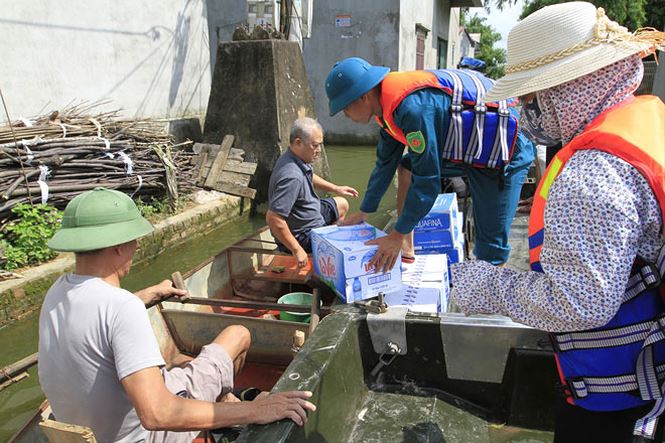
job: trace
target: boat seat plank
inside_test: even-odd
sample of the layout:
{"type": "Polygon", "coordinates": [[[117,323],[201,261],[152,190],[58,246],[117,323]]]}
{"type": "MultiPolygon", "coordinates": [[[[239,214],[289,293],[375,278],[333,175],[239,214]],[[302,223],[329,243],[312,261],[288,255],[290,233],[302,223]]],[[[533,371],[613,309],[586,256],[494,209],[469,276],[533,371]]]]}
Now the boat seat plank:
{"type": "Polygon", "coordinates": [[[48,439],[49,442],[54,443],[96,443],[97,441],[91,429],[87,427],[68,424],[48,419],[39,423],[39,426],[48,439]]]}

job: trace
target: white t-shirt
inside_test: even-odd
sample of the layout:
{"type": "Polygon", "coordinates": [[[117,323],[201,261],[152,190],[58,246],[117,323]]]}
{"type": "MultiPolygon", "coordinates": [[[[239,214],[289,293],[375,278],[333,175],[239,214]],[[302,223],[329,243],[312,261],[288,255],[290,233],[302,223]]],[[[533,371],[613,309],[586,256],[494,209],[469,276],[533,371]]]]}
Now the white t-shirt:
{"type": "Polygon", "coordinates": [[[137,442],[147,437],[148,432],[142,427],[135,410],[120,382],[125,377],[144,368],[165,365],[162,357],[143,302],[135,295],[123,289],[117,288],[96,277],[71,274],[67,274],[60,277],[48,291],[41,310],[39,325],[39,378],[42,389],[49,401],[56,419],[63,422],[91,427],[98,442],[137,442]]]}

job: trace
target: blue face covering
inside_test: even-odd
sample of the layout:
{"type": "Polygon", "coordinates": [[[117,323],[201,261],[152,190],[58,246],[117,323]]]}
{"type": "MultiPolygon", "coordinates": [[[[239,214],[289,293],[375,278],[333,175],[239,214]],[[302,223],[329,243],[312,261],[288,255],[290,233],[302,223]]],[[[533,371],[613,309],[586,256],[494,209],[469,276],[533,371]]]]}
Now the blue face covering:
{"type": "Polygon", "coordinates": [[[543,128],[542,123],[542,112],[538,104],[536,96],[530,102],[522,104],[522,108],[520,118],[520,131],[528,138],[537,144],[547,146],[552,146],[558,144],[559,140],[554,139],[547,134],[543,128]]]}

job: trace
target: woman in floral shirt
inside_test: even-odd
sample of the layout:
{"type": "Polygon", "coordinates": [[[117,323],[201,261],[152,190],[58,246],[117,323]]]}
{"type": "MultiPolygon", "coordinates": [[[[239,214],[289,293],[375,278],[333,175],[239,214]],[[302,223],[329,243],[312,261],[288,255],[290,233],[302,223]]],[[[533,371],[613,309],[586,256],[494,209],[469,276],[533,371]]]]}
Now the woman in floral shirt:
{"type": "Polygon", "coordinates": [[[543,8],[518,24],[509,34],[507,74],[487,94],[486,101],[518,95],[523,103],[522,129],[535,143],[551,145],[561,141],[567,154],[546,174],[537,193],[542,199],[539,209],[535,203],[530,222],[532,272],[517,272],[480,261],[469,261],[452,267],[452,299],[465,314],[488,313],[505,315],[527,325],[552,333],[567,402],[562,401],[558,408],[555,442],[632,442],[634,434],[645,438],[654,437],[656,421],[665,406],[660,388],[645,397],[642,387],[663,382],[656,369],[664,355],[658,320],[664,312],[657,290],[665,291],[665,285],[658,286],[658,275],[665,275],[665,253],[663,229],[665,142],[665,115],[662,102],[651,96],[643,102],[632,98],[644,75],[640,56],[664,46],[665,33],[654,31],[633,34],[610,20],[590,3],[572,2],[543,8]],[[629,131],[656,141],[636,148],[615,136],[609,144],[589,132],[595,127],[599,131],[629,131]],[[614,142],[630,158],[631,148],[652,159],[645,171],[615,152],[614,142]],[[610,115],[639,115],[648,116],[634,123],[607,128],[610,115]],[[647,299],[650,308],[639,307],[638,313],[654,308],[652,317],[629,320],[630,303],[644,303],[647,299]],[[644,282],[633,275],[643,264],[649,264],[644,282]],[[618,360],[632,371],[611,370],[618,360]]]}

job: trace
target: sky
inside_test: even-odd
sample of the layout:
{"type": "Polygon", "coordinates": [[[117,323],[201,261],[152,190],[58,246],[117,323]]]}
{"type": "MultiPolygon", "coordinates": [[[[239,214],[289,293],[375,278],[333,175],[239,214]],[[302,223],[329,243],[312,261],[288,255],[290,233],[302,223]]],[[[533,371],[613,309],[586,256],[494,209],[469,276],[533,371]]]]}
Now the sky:
{"type": "MultiPolygon", "coordinates": [[[[487,19],[486,23],[493,27],[498,32],[502,34],[503,39],[496,44],[496,47],[506,48],[508,31],[517,23],[523,7],[523,0],[519,0],[516,5],[507,7],[500,11],[495,7],[492,7],[489,15],[485,12],[484,8],[471,8],[469,15],[472,16],[476,13],[482,17],[486,17],[487,19]]],[[[486,5],[489,0],[485,0],[486,5]]]]}

